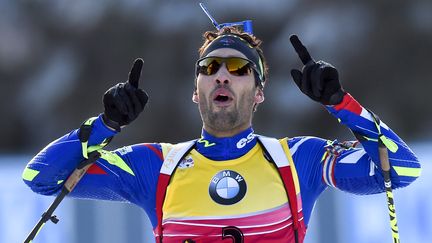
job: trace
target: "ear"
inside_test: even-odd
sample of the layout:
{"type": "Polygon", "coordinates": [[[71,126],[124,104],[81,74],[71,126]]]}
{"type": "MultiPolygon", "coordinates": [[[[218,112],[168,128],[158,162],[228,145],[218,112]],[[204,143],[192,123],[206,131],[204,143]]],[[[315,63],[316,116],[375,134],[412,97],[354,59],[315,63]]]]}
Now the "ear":
{"type": "Polygon", "coordinates": [[[265,99],[263,90],[260,88],[258,88],[255,95],[254,99],[255,103],[259,104],[263,102],[265,99]]]}
{"type": "Polygon", "coordinates": [[[199,103],[199,97],[196,89],[195,89],[192,96],[192,101],[195,103],[199,103]]]}

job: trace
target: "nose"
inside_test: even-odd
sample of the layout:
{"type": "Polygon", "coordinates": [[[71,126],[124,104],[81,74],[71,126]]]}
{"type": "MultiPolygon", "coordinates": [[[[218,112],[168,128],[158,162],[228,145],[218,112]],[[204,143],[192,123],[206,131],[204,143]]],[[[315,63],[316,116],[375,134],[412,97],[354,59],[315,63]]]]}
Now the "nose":
{"type": "Polygon", "coordinates": [[[226,66],[225,62],[219,69],[216,74],[215,77],[215,82],[218,84],[229,84],[230,82],[230,75],[226,67],[226,66]]]}

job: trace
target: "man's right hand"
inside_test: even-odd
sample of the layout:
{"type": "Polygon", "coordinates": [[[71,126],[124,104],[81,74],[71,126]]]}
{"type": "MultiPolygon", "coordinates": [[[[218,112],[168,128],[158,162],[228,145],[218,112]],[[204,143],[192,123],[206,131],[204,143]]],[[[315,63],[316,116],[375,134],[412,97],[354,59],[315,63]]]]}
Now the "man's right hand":
{"type": "Polygon", "coordinates": [[[337,69],[330,64],[323,61],[319,61],[315,62],[304,45],[301,42],[295,34],[290,37],[291,44],[292,44],[300,59],[304,65],[302,71],[295,69],[290,70],[294,81],[301,91],[313,100],[319,102],[324,105],[336,105],[342,102],[343,98],[346,93],[340,83],[337,69]]]}
{"type": "Polygon", "coordinates": [[[148,100],[148,96],[146,92],[138,87],[139,85],[139,81],[143,64],[143,60],[140,58],[136,59],[130,72],[128,80],[123,83],[119,83],[106,91],[103,97],[104,110],[103,117],[105,124],[119,132],[121,127],[127,125],[137,118],[138,116],[143,110],[148,100]]]}

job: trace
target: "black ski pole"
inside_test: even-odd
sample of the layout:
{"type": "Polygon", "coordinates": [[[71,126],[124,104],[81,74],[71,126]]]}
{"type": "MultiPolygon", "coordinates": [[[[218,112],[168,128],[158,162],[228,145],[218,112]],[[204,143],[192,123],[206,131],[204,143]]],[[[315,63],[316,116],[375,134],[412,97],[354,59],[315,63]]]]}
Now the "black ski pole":
{"type": "Polygon", "coordinates": [[[31,243],[38,233],[48,220],[50,220],[54,223],[57,224],[59,220],[53,213],[58,206],[64,198],[67,195],[71,192],[86,172],[91,165],[100,157],[100,153],[96,151],[92,151],[94,152],[89,153],[88,159],[81,162],[68,178],[63,186],[59,195],[55,199],[46,212],[43,213],[40,220],[39,220],[25,240],[24,243],[31,243]]]}

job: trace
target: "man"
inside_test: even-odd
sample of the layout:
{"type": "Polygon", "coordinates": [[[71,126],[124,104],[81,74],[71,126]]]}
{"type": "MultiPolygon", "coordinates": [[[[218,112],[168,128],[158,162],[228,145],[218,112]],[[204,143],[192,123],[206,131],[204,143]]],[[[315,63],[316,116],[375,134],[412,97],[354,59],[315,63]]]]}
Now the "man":
{"type": "Polygon", "coordinates": [[[252,116],[258,105],[264,101],[264,89],[267,79],[267,68],[263,53],[259,46],[261,42],[256,37],[231,28],[224,28],[216,32],[207,32],[196,66],[195,90],[191,99],[198,105],[203,123],[201,139],[175,145],[159,143],[141,144],[126,147],[110,152],[101,150],[97,146],[118,133],[125,126],[130,124],[142,111],[148,99],[147,94],[137,86],[143,62],[137,58],[127,81],[110,88],[103,96],[105,112],[92,121],[91,132],[87,142],[82,127],[52,142],[30,161],[23,173],[24,181],[36,192],[46,195],[57,194],[64,182],[88,152],[98,150],[102,156],[90,168],[71,194],[72,197],[122,201],[134,203],[145,210],[152,223],[157,241],[170,242],[303,242],[306,230],[314,204],[320,194],[328,186],[356,194],[371,194],[385,191],[378,155],[378,135],[384,136],[396,144],[397,149],[389,153],[393,188],[405,187],[419,176],[420,165],[416,157],[401,139],[372,113],[362,107],[340,84],[337,70],[329,64],[322,61],[315,62],[297,37],[293,35],[290,40],[304,65],[303,70],[291,70],[292,77],[302,92],[322,105],[353,132],[361,143],[363,148],[356,148],[357,142],[340,142],[311,137],[297,137],[279,140],[255,135],[252,126],[252,116]]]}

